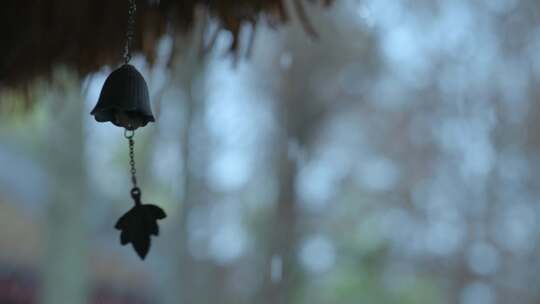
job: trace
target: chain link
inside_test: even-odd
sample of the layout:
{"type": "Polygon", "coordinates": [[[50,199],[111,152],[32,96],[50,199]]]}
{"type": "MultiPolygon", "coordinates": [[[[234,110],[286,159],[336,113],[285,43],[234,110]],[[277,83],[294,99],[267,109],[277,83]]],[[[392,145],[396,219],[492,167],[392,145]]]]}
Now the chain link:
{"type": "Polygon", "coordinates": [[[128,0],[128,19],[126,35],[126,41],[124,49],[124,53],[123,57],[126,64],[131,60],[131,53],[132,41],[134,37],[135,33],[135,15],[137,7],[136,6],[135,0],[128,0]]]}

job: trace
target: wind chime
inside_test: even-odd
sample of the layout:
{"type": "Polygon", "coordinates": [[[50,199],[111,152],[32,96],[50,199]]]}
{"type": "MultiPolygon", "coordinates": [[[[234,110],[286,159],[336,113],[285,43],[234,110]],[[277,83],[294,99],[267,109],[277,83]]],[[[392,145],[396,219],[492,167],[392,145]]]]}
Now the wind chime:
{"type": "Polygon", "coordinates": [[[151,109],[147,84],[143,77],[135,67],[129,64],[131,57],[131,49],[134,32],[136,5],[135,0],[128,0],[128,21],[124,56],[124,64],[109,75],[105,82],[96,105],[91,113],[97,122],[110,122],[119,127],[124,128],[124,136],[129,142],[129,159],[132,187],[130,193],[135,206],[121,217],[116,223],[115,228],[121,231],[120,240],[122,246],[131,243],[139,258],[144,259],[149,251],[151,243],[151,235],[159,235],[157,220],[165,218],[166,214],[160,207],[142,203],[141,198],[142,194],[137,182],[134,152],[134,140],[135,130],[155,121],[151,109]]]}

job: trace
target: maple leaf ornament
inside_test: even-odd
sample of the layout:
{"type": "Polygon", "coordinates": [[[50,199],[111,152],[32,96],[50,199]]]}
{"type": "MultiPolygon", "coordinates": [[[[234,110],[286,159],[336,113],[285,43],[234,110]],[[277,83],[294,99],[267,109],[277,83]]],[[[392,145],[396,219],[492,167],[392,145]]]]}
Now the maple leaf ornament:
{"type": "Polygon", "coordinates": [[[141,192],[138,188],[134,188],[131,192],[132,196],[135,201],[135,206],[122,216],[116,223],[115,228],[121,231],[120,238],[121,245],[126,245],[130,243],[140,258],[144,260],[149,251],[151,244],[151,235],[159,236],[159,227],[157,221],[166,217],[165,212],[158,206],[146,204],[141,204],[140,197],[141,192]]]}

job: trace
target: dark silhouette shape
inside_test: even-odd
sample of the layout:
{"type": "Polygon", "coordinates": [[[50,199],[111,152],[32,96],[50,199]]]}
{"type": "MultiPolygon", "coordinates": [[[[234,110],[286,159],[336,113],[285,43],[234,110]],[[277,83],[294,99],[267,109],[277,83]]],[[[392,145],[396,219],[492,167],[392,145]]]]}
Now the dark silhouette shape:
{"type": "Polygon", "coordinates": [[[121,231],[120,239],[121,245],[125,245],[131,243],[134,249],[140,258],[144,260],[151,246],[151,235],[159,236],[159,227],[157,221],[166,217],[165,212],[159,207],[154,205],[142,204],[140,200],[141,193],[139,188],[133,188],[131,192],[132,196],[135,201],[135,206],[122,216],[116,223],[115,228],[121,231]]]}
{"type": "Polygon", "coordinates": [[[139,73],[135,67],[129,64],[124,64],[109,75],[104,84],[98,101],[91,113],[98,122],[111,122],[117,126],[126,128],[128,130],[134,130],[140,127],[144,127],[149,122],[154,122],[155,120],[151,110],[148,88],[143,76],[139,73]]]}

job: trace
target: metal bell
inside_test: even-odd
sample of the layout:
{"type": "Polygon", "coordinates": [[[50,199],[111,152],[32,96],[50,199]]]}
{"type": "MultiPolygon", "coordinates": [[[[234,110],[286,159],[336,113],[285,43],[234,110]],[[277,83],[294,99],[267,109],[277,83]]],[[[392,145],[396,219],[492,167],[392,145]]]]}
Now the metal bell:
{"type": "Polygon", "coordinates": [[[129,130],[134,130],[140,127],[144,127],[148,122],[154,122],[155,120],[151,110],[147,85],[143,77],[135,67],[126,63],[111,73],[106,80],[100,94],[99,99],[95,107],[91,113],[98,122],[104,122],[111,121],[115,126],[123,127],[129,130]]]}

